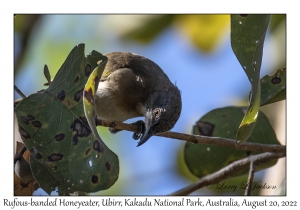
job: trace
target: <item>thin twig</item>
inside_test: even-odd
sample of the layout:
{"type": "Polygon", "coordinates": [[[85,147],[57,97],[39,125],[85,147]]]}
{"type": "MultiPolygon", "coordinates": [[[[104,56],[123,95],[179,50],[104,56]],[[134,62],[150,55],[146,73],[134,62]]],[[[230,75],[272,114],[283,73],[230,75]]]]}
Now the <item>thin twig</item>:
{"type": "Polygon", "coordinates": [[[220,170],[201,178],[196,182],[175,192],[169,195],[174,196],[180,196],[187,195],[203,187],[207,186],[211,184],[215,184],[224,179],[229,177],[246,168],[249,167],[250,162],[252,162],[256,164],[261,163],[267,162],[272,160],[280,158],[285,157],[285,153],[272,153],[266,152],[268,153],[264,153],[256,155],[252,155],[240,160],[235,161],[220,170]]]}
{"type": "Polygon", "coordinates": [[[14,101],[14,107],[15,107],[24,99],[21,98],[14,101]]]}
{"type": "Polygon", "coordinates": [[[24,152],[28,149],[24,146],[23,147],[20,151],[14,158],[14,163],[15,165],[17,161],[22,157],[23,157],[24,152]]]}
{"type": "Polygon", "coordinates": [[[26,97],[19,89],[16,85],[14,85],[14,89],[22,98],[26,98],[26,97]]]}
{"type": "Polygon", "coordinates": [[[252,188],[253,178],[254,180],[255,165],[253,161],[251,161],[250,164],[249,173],[248,175],[247,186],[245,190],[245,194],[243,195],[247,196],[251,195],[252,188]]]}
{"type": "MultiPolygon", "coordinates": [[[[286,146],[270,144],[263,144],[250,142],[246,142],[241,145],[240,144],[237,148],[236,140],[229,139],[218,137],[211,137],[195,135],[185,134],[175,132],[167,131],[169,132],[158,133],[154,136],[158,136],[170,138],[186,141],[191,142],[195,144],[200,144],[213,145],[227,147],[237,150],[255,151],[262,152],[287,153],[286,152],[286,146]]],[[[122,130],[132,131],[135,132],[139,132],[139,128],[134,124],[126,124],[121,122],[111,121],[98,120],[97,125],[100,126],[110,127],[122,130]]]]}

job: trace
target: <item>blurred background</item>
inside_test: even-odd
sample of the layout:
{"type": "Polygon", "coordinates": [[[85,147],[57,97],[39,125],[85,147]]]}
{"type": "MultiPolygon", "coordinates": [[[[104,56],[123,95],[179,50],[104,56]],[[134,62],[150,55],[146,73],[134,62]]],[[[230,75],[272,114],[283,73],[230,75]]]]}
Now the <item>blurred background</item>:
{"type": "MultiPolygon", "coordinates": [[[[46,63],[53,78],[74,46],[80,43],[85,43],[85,52],[87,56],[93,49],[103,54],[115,51],[123,51],[132,52],[145,56],[158,64],[181,91],[183,104],[181,116],[172,131],[184,133],[191,133],[194,123],[212,109],[228,106],[241,105],[246,105],[250,88],[250,82],[236,58],[231,48],[230,39],[230,15],[15,15],[14,20],[14,83],[26,96],[45,88],[44,84],[46,80],[43,74],[43,68],[46,63]]],[[[100,135],[110,149],[119,156],[120,164],[120,173],[119,178],[115,185],[107,190],[95,194],[100,195],[166,195],[185,187],[198,179],[189,172],[183,162],[183,147],[185,142],[177,140],[158,137],[153,137],[144,145],[137,148],[137,141],[133,141],[131,132],[123,131],[113,135],[109,133],[107,128],[99,128],[100,135]]],[[[286,16],[280,14],[272,16],[264,46],[264,53],[261,71],[261,77],[267,74],[273,74],[279,68],[286,67],[286,16]]],[[[260,190],[255,194],[266,195],[279,194],[279,188],[285,178],[285,158],[281,158],[276,165],[266,170],[256,173],[255,177],[259,182],[277,186],[277,190],[260,190]]],[[[286,140],[285,127],[285,101],[260,108],[268,117],[276,133],[278,140],[284,145],[286,140]]],[[[193,195],[229,195],[239,194],[244,192],[231,192],[214,189],[203,188],[193,193],[193,195]]],[[[33,195],[46,195],[40,188],[33,195]]],[[[20,140],[19,134],[15,128],[15,140],[20,140]]],[[[19,95],[15,92],[14,99],[20,99],[19,95]]],[[[138,119],[132,119],[127,122],[133,122],[138,119]]]]}

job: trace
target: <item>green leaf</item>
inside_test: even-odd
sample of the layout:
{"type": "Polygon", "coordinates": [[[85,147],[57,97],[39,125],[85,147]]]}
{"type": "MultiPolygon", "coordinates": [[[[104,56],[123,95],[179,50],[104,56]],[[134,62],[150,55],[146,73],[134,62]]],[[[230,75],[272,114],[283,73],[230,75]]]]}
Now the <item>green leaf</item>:
{"type": "MultiPolygon", "coordinates": [[[[198,144],[194,144],[187,142],[184,148],[184,159],[187,166],[191,173],[198,177],[202,177],[212,173],[224,167],[232,162],[246,157],[250,154],[257,154],[256,152],[244,151],[219,146],[198,144]]],[[[235,136],[240,122],[244,116],[245,108],[237,107],[226,107],[213,110],[208,113],[199,120],[193,128],[193,134],[198,135],[218,137],[233,139],[235,136]]],[[[251,142],[255,142],[265,144],[280,144],[277,139],[275,133],[266,116],[260,111],[256,125],[248,141],[251,142]]],[[[264,169],[272,166],[277,162],[275,160],[268,163],[262,164],[256,167],[256,171],[264,169]]],[[[245,170],[236,175],[248,174],[248,170],[245,170]]]]}
{"type": "Polygon", "coordinates": [[[31,153],[31,166],[32,172],[37,181],[44,190],[49,194],[56,186],[61,194],[76,192],[95,192],[106,189],[113,185],[118,178],[119,168],[119,164],[118,157],[99,139],[95,138],[88,124],[87,118],[84,113],[83,102],[83,93],[84,87],[93,69],[98,69],[97,61],[107,58],[94,50],[85,58],[84,51],[84,44],[80,44],[71,51],[66,60],[47,89],[31,95],[21,101],[15,109],[19,127],[19,131],[26,147],[31,153]]]}
{"type": "Polygon", "coordinates": [[[251,90],[252,94],[250,101],[249,106],[245,115],[239,127],[236,137],[238,144],[241,144],[247,140],[251,134],[255,126],[256,121],[259,110],[261,89],[260,88],[260,71],[263,53],[263,47],[265,36],[271,16],[272,15],[231,15],[231,43],[233,51],[244,70],[252,86],[251,90]]]}
{"type": "Polygon", "coordinates": [[[274,75],[268,75],[264,76],[261,80],[261,99],[260,106],[262,106],[280,101],[286,99],[286,68],[281,68],[283,69],[278,69],[274,75]]]}
{"type": "Polygon", "coordinates": [[[32,156],[30,156],[30,166],[34,176],[36,180],[44,191],[50,195],[51,192],[55,190],[56,187],[60,185],[59,179],[56,178],[54,174],[53,176],[52,174],[44,164],[37,160],[32,156]]]}
{"type": "Polygon", "coordinates": [[[95,106],[95,102],[94,97],[97,90],[100,79],[103,72],[106,64],[107,62],[107,57],[103,56],[101,61],[97,61],[100,65],[94,69],[94,70],[90,76],[84,88],[84,98],[83,102],[85,115],[86,117],[92,132],[94,134],[95,138],[99,140],[99,142],[103,142],[97,131],[95,119],[96,119],[95,106]]]}

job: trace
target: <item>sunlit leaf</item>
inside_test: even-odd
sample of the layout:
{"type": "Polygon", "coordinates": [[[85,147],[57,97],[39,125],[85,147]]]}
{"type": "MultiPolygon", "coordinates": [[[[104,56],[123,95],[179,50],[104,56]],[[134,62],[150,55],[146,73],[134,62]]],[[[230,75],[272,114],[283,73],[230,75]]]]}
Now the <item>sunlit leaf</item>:
{"type": "MultiPolygon", "coordinates": [[[[256,152],[244,151],[219,146],[198,144],[194,144],[187,142],[184,149],[184,159],[191,173],[198,177],[202,177],[218,170],[236,160],[244,158],[251,154],[256,154],[256,152]]],[[[227,107],[213,110],[208,113],[199,120],[193,128],[193,134],[206,136],[221,137],[230,139],[234,139],[240,123],[244,115],[245,108],[237,107],[227,107]]],[[[277,139],[275,133],[266,116],[260,111],[256,125],[248,141],[251,142],[258,142],[264,144],[280,144],[277,139]]],[[[262,164],[256,167],[256,171],[269,167],[275,164],[277,160],[262,164]]],[[[247,169],[236,175],[247,174],[248,170],[247,169]]]]}
{"type": "MultiPolygon", "coordinates": [[[[89,77],[87,82],[84,87],[84,97],[83,102],[85,115],[92,132],[100,144],[103,142],[97,131],[95,119],[96,119],[95,108],[95,102],[94,97],[97,90],[100,79],[103,72],[106,64],[107,62],[107,57],[103,56],[102,55],[101,60],[100,60],[96,63],[100,64],[99,66],[95,68],[89,77]]],[[[101,147],[105,147],[104,143],[101,147]]]]}
{"type": "Polygon", "coordinates": [[[94,192],[106,189],[113,185],[118,178],[119,168],[118,158],[100,139],[96,139],[91,131],[84,113],[83,102],[83,93],[84,87],[93,69],[98,68],[97,62],[106,58],[99,53],[93,50],[86,58],[84,54],[84,43],[73,48],[66,60],[47,89],[31,95],[21,101],[15,109],[15,113],[17,117],[20,135],[31,155],[30,162],[33,175],[41,187],[48,193],[58,187],[59,194],[70,193],[77,191],[82,192],[94,192]]]}
{"type": "Polygon", "coordinates": [[[263,53],[263,46],[266,33],[271,16],[272,15],[231,15],[231,42],[232,48],[237,58],[245,72],[252,86],[251,90],[251,94],[249,106],[237,132],[236,138],[238,144],[241,144],[247,140],[251,134],[255,126],[256,120],[258,115],[260,103],[260,96],[261,92],[260,83],[260,71],[263,53]]]}
{"type": "Polygon", "coordinates": [[[282,69],[278,69],[274,75],[268,75],[264,76],[261,80],[261,106],[262,106],[280,101],[286,99],[286,70],[287,69],[283,68],[282,69]]]}
{"type": "Polygon", "coordinates": [[[200,50],[206,52],[210,52],[214,50],[218,45],[228,30],[230,22],[230,15],[214,15],[204,14],[202,15],[196,14],[194,15],[182,15],[176,16],[175,22],[178,27],[179,25],[179,30],[187,36],[193,45],[197,47],[200,50]]]}
{"type": "Polygon", "coordinates": [[[173,14],[162,15],[158,15],[117,15],[110,18],[118,32],[120,37],[124,39],[128,39],[136,41],[143,44],[148,44],[152,41],[158,36],[165,30],[169,27],[174,26],[187,37],[190,42],[196,47],[200,50],[206,52],[212,52],[220,43],[222,39],[228,30],[230,21],[230,15],[208,15],[210,14],[201,15],[197,14],[193,15],[188,14],[182,15],[171,15],[173,14]]]}

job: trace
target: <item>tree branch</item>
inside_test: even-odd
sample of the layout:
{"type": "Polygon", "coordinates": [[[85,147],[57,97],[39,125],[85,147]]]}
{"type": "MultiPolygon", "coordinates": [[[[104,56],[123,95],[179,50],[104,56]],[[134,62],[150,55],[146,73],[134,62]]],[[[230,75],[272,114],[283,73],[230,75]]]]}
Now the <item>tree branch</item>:
{"type": "Polygon", "coordinates": [[[285,153],[272,153],[266,152],[268,153],[264,153],[256,155],[251,155],[246,158],[239,160],[235,161],[227,166],[215,172],[204,177],[203,177],[196,182],[171,194],[169,195],[174,196],[180,196],[187,195],[197,190],[210,184],[214,184],[219,182],[220,181],[225,179],[248,167],[251,162],[257,164],[266,162],[271,161],[271,160],[280,158],[285,157],[285,153]]]}
{"type": "MultiPolygon", "coordinates": [[[[286,153],[286,146],[279,145],[265,144],[256,143],[250,142],[246,142],[241,145],[240,144],[237,148],[236,140],[229,139],[218,137],[211,137],[195,135],[185,134],[175,132],[167,131],[169,132],[158,133],[154,136],[158,136],[170,138],[186,141],[191,142],[195,144],[200,144],[213,145],[227,147],[237,150],[241,150],[254,151],[263,152],[286,153]]],[[[121,122],[111,121],[105,121],[100,119],[98,120],[97,121],[97,125],[100,126],[111,127],[117,129],[131,131],[135,132],[139,132],[139,128],[134,124],[126,124],[121,122]]]]}
{"type": "Polygon", "coordinates": [[[253,182],[255,170],[255,165],[253,161],[250,162],[250,167],[248,176],[247,185],[245,192],[245,194],[243,195],[247,196],[251,195],[252,184],[253,182]]]}

